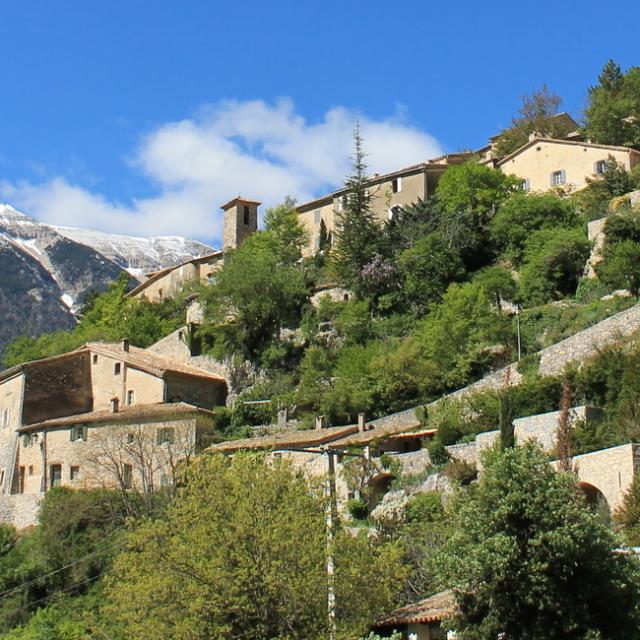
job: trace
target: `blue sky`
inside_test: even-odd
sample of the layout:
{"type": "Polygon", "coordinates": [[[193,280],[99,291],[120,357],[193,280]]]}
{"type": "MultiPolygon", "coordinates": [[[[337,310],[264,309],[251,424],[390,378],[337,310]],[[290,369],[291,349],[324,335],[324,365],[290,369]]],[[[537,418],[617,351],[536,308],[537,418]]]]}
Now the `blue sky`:
{"type": "Polygon", "coordinates": [[[362,122],[372,170],[387,170],[447,151],[480,147],[490,135],[508,125],[524,94],[545,83],[564,98],[564,108],[579,117],[588,89],[609,57],[625,67],[640,63],[637,29],[640,18],[640,3],[623,0],[612,10],[602,2],[549,1],[428,3],[423,1],[387,2],[290,2],[140,1],[0,0],[0,200],[48,222],[143,234],[183,234],[215,242],[220,234],[219,204],[240,192],[272,205],[288,193],[305,200],[338,183],[348,169],[349,133],[356,119],[362,122]]]}

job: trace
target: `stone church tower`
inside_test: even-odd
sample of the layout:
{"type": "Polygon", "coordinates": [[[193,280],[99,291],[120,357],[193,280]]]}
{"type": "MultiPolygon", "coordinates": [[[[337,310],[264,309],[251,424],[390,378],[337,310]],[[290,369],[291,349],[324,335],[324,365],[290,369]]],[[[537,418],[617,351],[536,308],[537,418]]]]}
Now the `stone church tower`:
{"type": "Polygon", "coordinates": [[[238,196],[220,207],[224,210],[224,219],[223,250],[228,250],[237,248],[249,235],[257,231],[258,221],[258,207],[261,203],[257,201],[246,199],[238,196]]]}

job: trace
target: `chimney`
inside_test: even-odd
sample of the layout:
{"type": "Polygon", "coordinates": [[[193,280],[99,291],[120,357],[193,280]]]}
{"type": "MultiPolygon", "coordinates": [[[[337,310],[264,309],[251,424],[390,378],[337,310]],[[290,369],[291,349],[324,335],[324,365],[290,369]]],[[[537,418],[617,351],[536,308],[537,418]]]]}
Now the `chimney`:
{"type": "Polygon", "coordinates": [[[119,409],[119,398],[115,397],[111,399],[111,412],[115,414],[116,413],[118,413],[119,409]]]}
{"type": "Polygon", "coordinates": [[[358,432],[364,432],[366,429],[366,420],[365,413],[361,412],[362,413],[358,413],[358,432]]]}
{"type": "Polygon", "coordinates": [[[324,415],[320,415],[315,417],[315,428],[316,430],[320,430],[324,428],[324,415]]]}
{"type": "Polygon", "coordinates": [[[122,340],[122,347],[123,351],[128,352],[129,352],[129,350],[130,342],[128,338],[126,338],[122,340]]]}

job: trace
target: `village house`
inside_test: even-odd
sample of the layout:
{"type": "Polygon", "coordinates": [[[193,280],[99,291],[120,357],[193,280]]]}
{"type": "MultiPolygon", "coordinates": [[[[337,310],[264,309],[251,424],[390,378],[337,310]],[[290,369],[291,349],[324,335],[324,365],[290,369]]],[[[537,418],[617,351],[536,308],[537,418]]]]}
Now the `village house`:
{"type": "MultiPolygon", "coordinates": [[[[367,183],[372,202],[372,209],[375,219],[381,223],[392,218],[397,208],[412,204],[434,194],[439,180],[449,166],[462,163],[471,158],[472,153],[464,152],[444,155],[422,163],[416,164],[382,175],[374,174],[367,183]]],[[[312,255],[320,249],[321,231],[323,226],[327,234],[332,234],[336,228],[338,215],[344,208],[346,200],[346,189],[342,188],[331,193],[297,206],[300,221],[308,232],[310,240],[309,245],[303,249],[304,255],[312,255]]]]}
{"type": "Polygon", "coordinates": [[[628,172],[640,163],[640,152],[630,148],[597,144],[586,141],[567,139],[552,139],[532,134],[527,143],[509,155],[497,161],[495,166],[504,173],[521,178],[525,191],[542,192],[557,188],[566,193],[572,193],[588,186],[589,182],[600,178],[606,170],[609,162],[613,159],[628,172]]]}
{"type": "Polygon", "coordinates": [[[216,251],[210,254],[189,260],[177,265],[155,272],[147,274],[146,279],[129,293],[130,298],[145,299],[155,303],[172,298],[188,283],[210,283],[215,279],[215,275],[223,266],[225,252],[238,247],[248,236],[256,231],[258,226],[258,209],[260,202],[239,196],[224,204],[221,208],[224,212],[223,251],[216,251]]]}
{"type": "MultiPolygon", "coordinates": [[[[125,340],[120,343],[89,343],[75,351],[19,365],[0,373],[0,495],[9,498],[22,495],[38,496],[54,486],[101,487],[131,486],[144,482],[166,483],[180,457],[188,457],[198,444],[211,419],[211,410],[226,403],[227,385],[223,378],[204,369],[177,362],[131,345],[125,340]]],[[[2,500],[0,496],[0,518],[4,519],[2,500]]]]}
{"type": "Polygon", "coordinates": [[[453,594],[449,591],[444,591],[396,610],[376,620],[372,626],[373,630],[384,637],[390,636],[395,632],[401,632],[404,640],[439,640],[449,637],[455,637],[453,633],[446,634],[441,625],[446,618],[451,615],[454,605],[453,594]]]}

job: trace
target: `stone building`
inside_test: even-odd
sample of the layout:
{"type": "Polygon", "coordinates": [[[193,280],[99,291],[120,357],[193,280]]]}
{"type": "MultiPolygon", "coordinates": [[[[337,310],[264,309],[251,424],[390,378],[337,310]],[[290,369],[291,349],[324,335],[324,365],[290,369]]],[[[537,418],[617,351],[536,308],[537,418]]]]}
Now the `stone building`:
{"type": "Polygon", "coordinates": [[[496,162],[495,166],[505,174],[514,175],[522,179],[523,186],[526,191],[542,192],[558,188],[570,194],[587,186],[589,180],[595,180],[602,176],[612,158],[628,171],[640,164],[640,152],[630,148],[605,145],[571,139],[556,139],[540,137],[533,134],[527,143],[509,155],[496,162]]]}
{"type": "Polygon", "coordinates": [[[246,238],[257,230],[258,224],[258,209],[260,202],[239,196],[226,203],[221,207],[224,212],[223,251],[216,251],[210,254],[193,259],[157,272],[149,273],[144,281],[129,293],[130,297],[147,299],[152,302],[159,302],[165,299],[174,297],[183,287],[186,283],[193,282],[209,283],[215,279],[215,274],[222,268],[224,261],[224,252],[238,247],[246,238]]]}
{"type": "Polygon", "coordinates": [[[147,481],[162,483],[171,472],[170,466],[193,451],[211,417],[211,408],[225,404],[227,385],[221,376],[188,364],[176,362],[143,349],[132,347],[126,340],[121,343],[89,343],[72,352],[19,365],[0,373],[0,520],[14,508],[21,495],[39,496],[52,486],[117,486],[113,476],[120,474],[120,484],[134,486],[142,481],[142,463],[135,461],[134,448],[147,456],[147,481]],[[111,458],[111,472],[104,466],[100,469],[100,454],[111,458]],[[105,450],[109,434],[111,451],[105,450]]]}
{"type": "MultiPolygon", "coordinates": [[[[425,162],[413,165],[381,175],[375,173],[368,182],[368,188],[372,201],[372,208],[375,218],[381,223],[392,218],[396,208],[412,204],[434,194],[438,181],[449,166],[462,163],[471,158],[472,153],[456,153],[441,156],[425,162]]],[[[327,233],[331,234],[336,230],[337,217],[344,207],[347,195],[346,189],[342,188],[329,194],[297,206],[300,221],[307,230],[310,238],[309,245],[302,250],[305,255],[311,255],[319,251],[321,228],[323,224],[327,233]]]]}
{"type": "Polygon", "coordinates": [[[450,636],[442,629],[441,624],[452,612],[455,604],[452,591],[445,591],[433,595],[427,598],[398,609],[376,620],[371,627],[380,634],[390,635],[395,631],[401,632],[404,640],[439,640],[450,636]]]}

